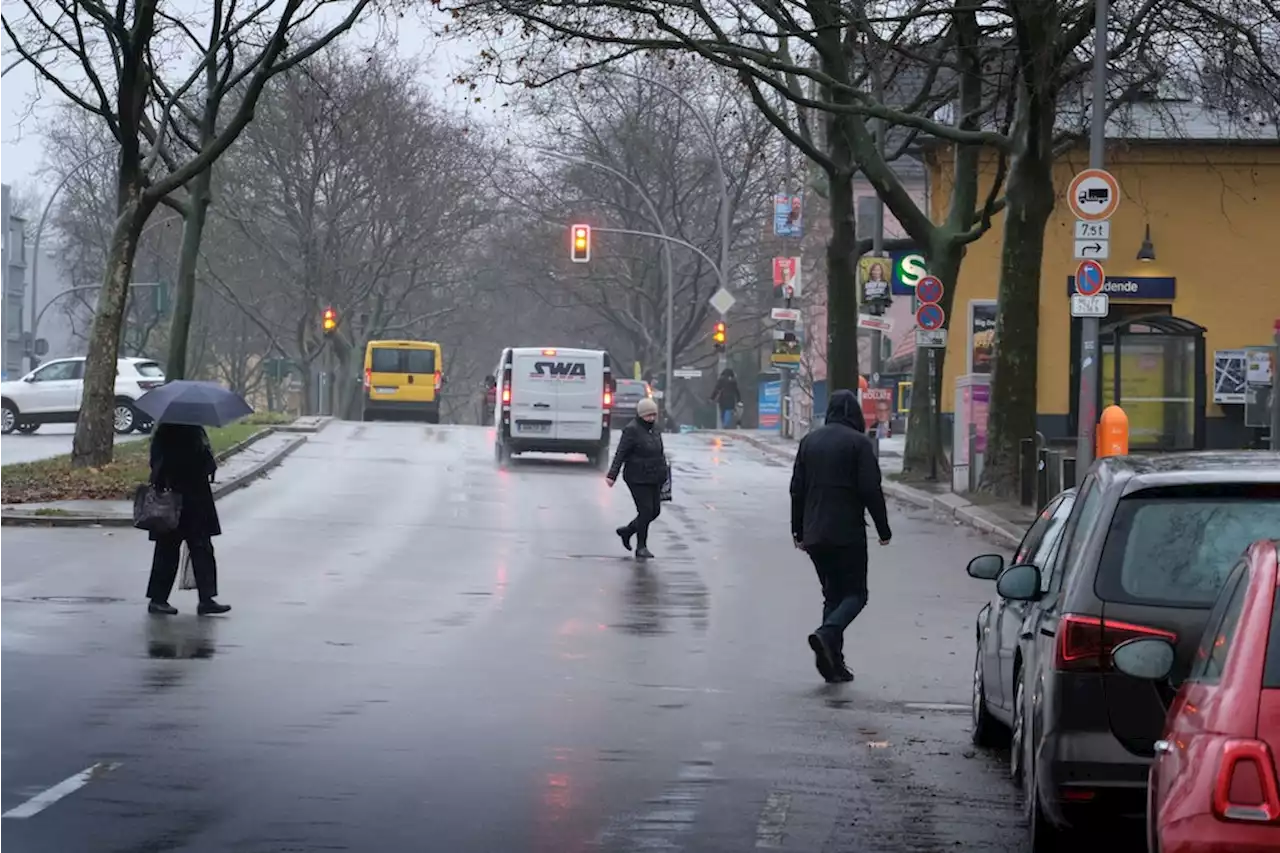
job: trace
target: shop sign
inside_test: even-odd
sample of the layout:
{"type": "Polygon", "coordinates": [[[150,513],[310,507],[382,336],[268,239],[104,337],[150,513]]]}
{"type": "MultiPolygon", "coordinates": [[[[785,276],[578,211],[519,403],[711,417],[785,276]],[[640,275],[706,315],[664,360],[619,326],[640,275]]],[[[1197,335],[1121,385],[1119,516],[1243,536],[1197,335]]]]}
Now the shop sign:
{"type": "MultiPolygon", "coordinates": [[[[1176,277],[1113,276],[1106,276],[1102,292],[1112,299],[1172,300],[1176,299],[1176,277]]],[[[1067,295],[1075,293],[1075,276],[1067,276],[1067,295]]]]}

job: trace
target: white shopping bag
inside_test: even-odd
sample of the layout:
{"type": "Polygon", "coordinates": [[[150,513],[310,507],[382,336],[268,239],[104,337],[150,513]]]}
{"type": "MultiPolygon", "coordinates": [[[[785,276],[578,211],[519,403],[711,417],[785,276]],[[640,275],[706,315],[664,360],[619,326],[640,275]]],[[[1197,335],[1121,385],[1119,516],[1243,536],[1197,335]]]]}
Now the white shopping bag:
{"type": "Polygon", "coordinates": [[[179,582],[179,590],[193,590],[197,587],[194,575],[190,550],[187,544],[184,541],[181,547],[179,582]]]}

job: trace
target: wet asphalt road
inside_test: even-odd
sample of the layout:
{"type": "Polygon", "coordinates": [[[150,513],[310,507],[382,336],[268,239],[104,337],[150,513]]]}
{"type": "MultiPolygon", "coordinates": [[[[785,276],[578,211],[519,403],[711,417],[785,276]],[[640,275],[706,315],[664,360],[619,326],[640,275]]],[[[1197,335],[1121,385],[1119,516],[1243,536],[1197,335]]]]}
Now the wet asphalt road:
{"type": "Polygon", "coordinates": [[[993,546],[974,534],[895,507],[893,546],[872,549],[871,604],[847,636],[854,685],[821,684],[804,640],[821,609],[814,572],[788,541],[787,467],[745,444],[703,436],[670,437],[677,497],[654,527],[650,565],[626,560],[611,529],[629,517],[629,496],[586,465],[549,457],[495,470],[487,429],[400,424],[336,424],[310,440],[271,477],[219,503],[226,534],[217,540],[222,598],[236,608],[226,619],[197,619],[193,592],[175,592],[176,619],[147,617],[142,601],[150,545],[134,530],[3,530],[3,811],[97,764],[84,785],[32,817],[3,819],[3,845],[21,853],[203,851],[456,851],[566,853],[577,851],[1014,851],[1023,849],[1019,810],[1000,755],[974,751],[967,741],[974,618],[991,587],[965,577],[964,560],[993,546]]]}
{"type": "MultiPolygon", "coordinates": [[[[2,465],[40,460],[70,453],[75,430],[75,424],[49,424],[41,427],[36,434],[24,435],[15,432],[0,439],[0,461],[2,465]]],[[[127,436],[116,435],[116,443],[138,440],[146,436],[136,433],[132,433],[127,436]]]]}

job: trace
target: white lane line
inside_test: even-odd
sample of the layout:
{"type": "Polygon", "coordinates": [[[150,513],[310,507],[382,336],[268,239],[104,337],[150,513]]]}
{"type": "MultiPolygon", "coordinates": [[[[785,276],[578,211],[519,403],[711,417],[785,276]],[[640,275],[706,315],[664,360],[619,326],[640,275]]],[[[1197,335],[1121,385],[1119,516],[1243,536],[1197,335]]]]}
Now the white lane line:
{"type": "Polygon", "coordinates": [[[775,849],[782,847],[783,832],[791,802],[791,794],[774,792],[769,794],[761,810],[756,833],[755,849],[775,849]]]}
{"type": "Polygon", "coordinates": [[[99,777],[119,767],[119,763],[109,762],[99,762],[38,794],[21,804],[0,815],[0,818],[10,818],[23,819],[32,817],[99,777]]]}

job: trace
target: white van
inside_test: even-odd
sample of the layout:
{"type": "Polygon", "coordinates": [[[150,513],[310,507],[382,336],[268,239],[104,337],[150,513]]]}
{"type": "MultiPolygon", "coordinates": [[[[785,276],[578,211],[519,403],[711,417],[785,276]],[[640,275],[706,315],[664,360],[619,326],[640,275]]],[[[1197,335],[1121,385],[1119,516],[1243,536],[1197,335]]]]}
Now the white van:
{"type": "Polygon", "coordinates": [[[498,394],[494,408],[495,458],[501,466],[514,454],[526,452],[582,453],[598,468],[606,469],[610,462],[610,422],[614,385],[609,354],[599,350],[521,347],[504,349],[495,374],[498,394]]]}

